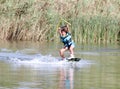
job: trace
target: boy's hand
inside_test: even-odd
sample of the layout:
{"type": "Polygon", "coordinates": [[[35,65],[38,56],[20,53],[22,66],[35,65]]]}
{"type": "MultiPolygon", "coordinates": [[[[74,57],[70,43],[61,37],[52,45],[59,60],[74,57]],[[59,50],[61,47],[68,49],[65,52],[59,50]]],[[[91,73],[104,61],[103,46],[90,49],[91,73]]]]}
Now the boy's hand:
{"type": "Polygon", "coordinates": [[[59,30],[61,30],[60,26],[58,29],[59,30]]]}
{"type": "Polygon", "coordinates": [[[59,26],[58,31],[60,35],[61,33],[61,28],[59,26]]]}
{"type": "Polygon", "coordinates": [[[59,26],[58,31],[61,31],[61,28],[59,26]]]}

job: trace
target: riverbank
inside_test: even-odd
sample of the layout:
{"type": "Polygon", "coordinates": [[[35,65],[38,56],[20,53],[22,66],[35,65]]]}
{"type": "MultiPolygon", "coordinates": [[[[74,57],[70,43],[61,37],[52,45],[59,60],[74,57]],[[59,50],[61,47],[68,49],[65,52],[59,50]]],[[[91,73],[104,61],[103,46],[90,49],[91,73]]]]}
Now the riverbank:
{"type": "Polygon", "coordinates": [[[70,26],[72,35],[75,42],[81,42],[88,43],[86,42],[97,43],[104,43],[115,42],[120,41],[120,11],[119,7],[120,1],[118,0],[111,1],[101,0],[98,1],[94,0],[66,0],[62,1],[54,0],[41,1],[37,0],[24,0],[26,1],[20,0],[1,0],[0,3],[0,31],[0,39],[4,40],[8,40],[37,41],[59,41],[59,36],[57,32],[57,29],[59,25],[63,25],[67,23],[64,21],[68,21],[72,25],[70,26]],[[65,19],[63,20],[60,19],[65,19]]]}

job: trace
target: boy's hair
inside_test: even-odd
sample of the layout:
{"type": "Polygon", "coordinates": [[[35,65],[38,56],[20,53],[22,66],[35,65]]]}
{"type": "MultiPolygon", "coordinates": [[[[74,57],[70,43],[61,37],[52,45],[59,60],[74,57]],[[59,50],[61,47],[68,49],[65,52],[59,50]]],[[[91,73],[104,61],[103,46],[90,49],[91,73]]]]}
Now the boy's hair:
{"type": "Polygon", "coordinates": [[[61,31],[63,31],[67,33],[69,32],[68,27],[67,25],[60,27],[61,29],[61,31]]]}

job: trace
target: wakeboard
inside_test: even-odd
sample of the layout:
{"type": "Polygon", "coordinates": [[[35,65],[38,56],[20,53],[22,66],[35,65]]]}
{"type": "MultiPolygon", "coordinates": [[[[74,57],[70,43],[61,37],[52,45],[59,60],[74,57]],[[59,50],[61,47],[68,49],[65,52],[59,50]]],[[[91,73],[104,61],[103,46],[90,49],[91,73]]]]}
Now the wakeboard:
{"type": "Polygon", "coordinates": [[[70,58],[72,59],[67,59],[69,63],[71,61],[75,62],[78,62],[82,59],[80,58],[70,58]]]}

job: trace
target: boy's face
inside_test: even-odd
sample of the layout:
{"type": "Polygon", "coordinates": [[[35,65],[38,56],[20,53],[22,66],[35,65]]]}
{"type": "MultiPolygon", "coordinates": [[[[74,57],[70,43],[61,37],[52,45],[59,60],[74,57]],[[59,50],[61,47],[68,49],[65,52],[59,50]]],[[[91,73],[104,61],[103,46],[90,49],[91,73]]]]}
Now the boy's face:
{"type": "Polygon", "coordinates": [[[65,36],[66,34],[66,32],[65,31],[61,31],[62,35],[65,36]]]}

